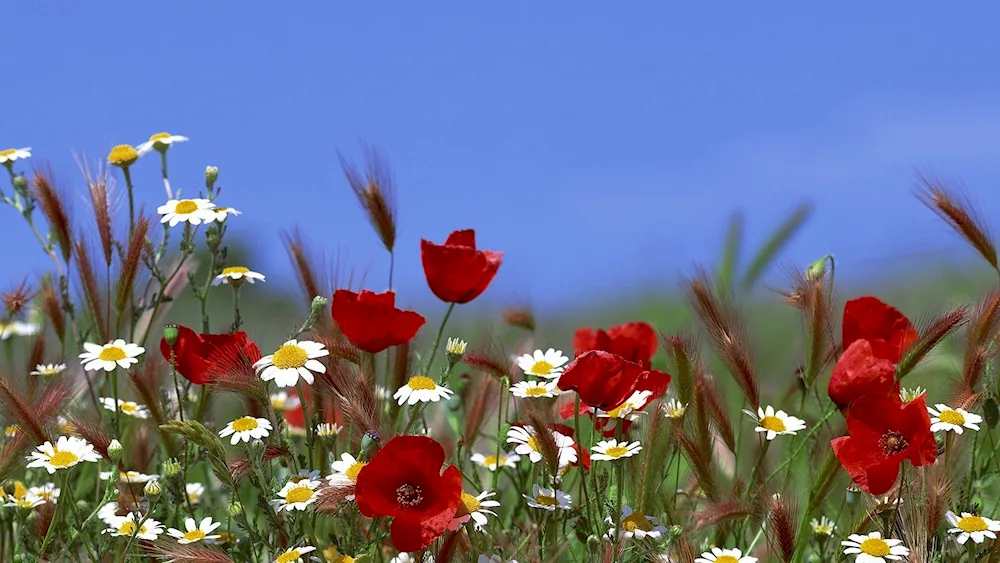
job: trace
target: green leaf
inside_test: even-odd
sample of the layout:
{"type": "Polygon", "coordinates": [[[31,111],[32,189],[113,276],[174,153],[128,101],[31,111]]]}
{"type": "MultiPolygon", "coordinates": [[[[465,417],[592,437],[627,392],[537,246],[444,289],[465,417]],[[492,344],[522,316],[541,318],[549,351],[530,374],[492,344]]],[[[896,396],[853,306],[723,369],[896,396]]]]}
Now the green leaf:
{"type": "Polygon", "coordinates": [[[723,251],[723,257],[718,270],[716,279],[718,285],[718,289],[724,293],[728,293],[732,288],[732,281],[738,267],[739,260],[744,227],[743,216],[738,213],[734,213],[730,219],[727,229],[723,251]]]}
{"type": "Polygon", "coordinates": [[[742,290],[747,292],[753,289],[759,281],[761,277],[779,253],[790,241],[812,213],[812,204],[805,203],[798,206],[779,227],[775,230],[753,258],[743,277],[741,285],[742,290]]]}

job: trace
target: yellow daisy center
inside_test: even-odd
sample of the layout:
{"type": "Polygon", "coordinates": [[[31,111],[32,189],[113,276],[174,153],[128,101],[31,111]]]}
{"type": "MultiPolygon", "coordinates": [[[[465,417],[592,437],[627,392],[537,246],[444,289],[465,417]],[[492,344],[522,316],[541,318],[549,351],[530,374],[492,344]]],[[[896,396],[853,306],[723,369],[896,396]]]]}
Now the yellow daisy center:
{"type": "Polygon", "coordinates": [[[480,507],[480,502],[476,497],[463,491],[461,497],[460,504],[456,513],[456,517],[462,517],[477,511],[480,507]]]}
{"type": "Polygon", "coordinates": [[[138,405],[135,403],[125,402],[120,405],[120,411],[129,414],[134,414],[138,409],[138,405]]]}
{"type": "Polygon", "coordinates": [[[232,427],[235,432],[242,432],[251,431],[259,427],[259,423],[254,417],[244,416],[232,422],[232,427]]]}
{"type": "Polygon", "coordinates": [[[198,493],[194,493],[192,492],[193,493],[188,493],[187,496],[188,500],[192,501],[193,502],[197,502],[200,500],[200,496],[198,493]]]}
{"type": "Polygon", "coordinates": [[[552,364],[544,360],[540,361],[536,361],[533,365],[530,371],[534,374],[539,375],[549,375],[554,368],[552,364]]]}
{"type": "Polygon", "coordinates": [[[226,276],[237,275],[244,275],[248,273],[249,269],[245,267],[239,266],[232,266],[223,268],[222,275],[226,276]]]}
{"type": "Polygon", "coordinates": [[[54,454],[50,457],[49,464],[54,467],[61,468],[66,468],[76,463],[80,459],[77,455],[69,451],[62,451],[54,448],[54,454]]]}
{"type": "Polygon", "coordinates": [[[351,465],[345,472],[346,477],[351,481],[354,482],[363,468],[366,464],[365,462],[357,461],[351,465]]]}
{"type": "Polygon", "coordinates": [[[183,539],[192,542],[200,541],[206,537],[206,533],[199,529],[188,531],[183,535],[183,539]]]}
{"type": "Polygon", "coordinates": [[[270,400],[271,406],[276,410],[283,410],[286,401],[284,398],[276,397],[271,397],[270,400]]]}
{"type": "Polygon", "coordinates": [[[13,495],[16,499],[20,499],[26,496],[27,490],[22,482],[19,481],[15,482],[15,486],[13,495]]]}
{"type": "Polygon", "coordinates": [[[175,213],[180,214],[189,214],[194,212],[198,210],[198,204],[192,200],[186,199],[178,202],[175,208],[175,213]]]}
{"type": "Polygon", "coordinates": [[[546,495],[539,494],[535,499],[536,504],[544,506],[557,506],[557,501],[555,497],[546,495]]]}
{"type": "Polygon", "coordinates": [[[966,533],[987,531],[989,527],[983,518],[978,516],[965,516],[958,521],[956,527],[966,533]]]}
{"type": "Polygon", "coordinates": [[[525,395],[531,397],[536,397],[545,395],[548,392],[547,388],[540,386],[536,386],[532,387],[525,388],[525,395]]]}
{"type": "Polygon", "coordinates": [[[162,132],[152,135],[149,140],[153,142],[162,141],[170,138],[171,137],[170,133],[162,132]]]}
{"type": "Polygon", "coordinates": [[[736,557],[729,555],[724,555],[716,558],[715,563],[740,563],[736,557]]]}
{"type": "Polygon", "coordinates": [[[110,152],[108,158],[108,162],[113,165],[120,166],[128,166],[135,162],[139,157],[137,150],[133,147],[126,144],[115,146],[110,152]]]}
{"type": "Polygon", "coordinates": [[[783,420],[775,416],[764,416],[759,422],[761,427],[765,428],[766,430],[773,431],[778,433],[785,432],[787,428],[783,420]]]}
{"type": "Polygon", "coordinates": [[[308,353],[302,348],[293,344],[287,344],[280,347],[273,356],[272,361],[273,365],[280,369],[295,369],[303,367],[308,360],[308,353]]]}
{"type": "Polygon", "coordinates": [[[608,417],[613,418],[620,418],[626,414],[630,411],[630,405],[626,402],[605,413],[608,417]]]}
{"type": "Polygon", "coordinates": [[[526,443],[533,451],[540,452],[539,444],[534,436],[529,436],[529,437],[526,443]]]}
{"type": "Polygon", "coordinates": [[[484,465],[488,466],[493,465],[498,467],[504,465],[506,461],[506,456],[500,456],[499,458],[495,455],[489,455],[484,458],[484,465]]]}
{"type": "Polygon", "coordinates": [[[105,361],[117,362],[117,361],[125,359],[127,355],[122,347],[112,346],[102,349],[98,356],[100,360],[105,361]]]}
{"type": "Polygon", "coordinates": [[[965,418],[963,414],[954,410],[942,410],[938,418],[939,418],[941,422],[958,426],[961,426],[965,424],[965,418]]]}
{"type": "Polygon", "coordinates": [[[127,520],[122,523],[118,529],[118,533],[122,535],[126,535],[130,536],[135,534],[136,528],[136,522],[129,520],[127,520]]]}
{"type": "Polygon", "coordinates": [[[286,494],[285,499],[286,503],[290,504],[299,503],[307,501],[313,497],[313,490],[306,486],[299,486],[291,488],[286,494]]]}
{"type": "Polygon", "coordinates": [[[414,390],[432,390],[436,389],[436,384],[432,379],[425,376],[415,376],[408,379],[407,386],[414,390]]]}
{"type": "Polygon", "coordinates": [[[625,455],[628,451],[628,446],[614,446],[606,449],[604,453],[608,456],[615,458],[619,458],[625,455]]]}
{"type": "Polygon", "coordinates": [[[868,538],[861,543],[860,546],[861,551],[866,554],[875,557],[883,557],[890,554],[891,552],[890,546],[884,540],[877,538],[868,538]]]}
{"type": "Polygon", "coordinates": [[[20,428],[16,425],[10,425],[5,428],[4,432],[6,437],[12,437],[16,435],[20,428]]]}
{"type": "Polygon", "coordinates": [[[0,157],[8,157],[12,156],[16,153],[16,149],[8,149],[0,151],[0,157]]]}
{"type": "Polygon", "coordinates": [[[37,496],[42,499],[46,500],[50,500],[54,499],[54,491],[46,489],[47,490],[42,490],[37,492],[37,496]]]}
{"type": "Polygon", "coordinates": [[[301,558],[301,553],[296,549],[294,549],[281,554],[276,560],[276,563],[291,563],[301,558]]]}
{"type": "Polygon", "coordinates": [[[647,531],[651,531],[653,528],[651,521],[643,515],[638,513],[632,513],[621,521],[621,528],[629,532],[635,532],[636,530],[647,531]]]}

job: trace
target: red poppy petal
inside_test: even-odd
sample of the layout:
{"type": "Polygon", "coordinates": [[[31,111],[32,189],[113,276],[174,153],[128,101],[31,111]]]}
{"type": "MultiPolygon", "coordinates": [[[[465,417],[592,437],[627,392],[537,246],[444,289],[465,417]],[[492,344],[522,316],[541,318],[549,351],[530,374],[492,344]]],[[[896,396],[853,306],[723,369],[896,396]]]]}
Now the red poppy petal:
{"type": "Polygon", "coordinates": [[[401,552],[412,552],[426,548],[446,530],[456,514],[461,497],[461,474],[456,466],[449,466],[440,477],[440,485],[431,505],[422,508],[419,514],[397,516],[392,522],[390,534],[394,547],[401,552]]]}
{"type": "Polygon", "coordinates": [[[889,361],[873,355],[870,343],[866,340],[857,340],[851,344],[838,360],[834,368],[828,388],[830,399],[842,409],[862,396],[869,394],[879,394],[888,395],[896,385],[895,378],[895,365],[889,361]]]}
{"type": "Polygon", "coordinates": [[[476,247],[475,234],[475,230],[471,229],[461,230],[452,232],[445,241],[444,245],[455,246],[463,246],[475,249],[476,247]]]}
{"type": "Polygon", "coordinates": [[[896,363],[900,362],[904,350],[918,338],[918,333],[909,320],[898,310],[874,297],[866,296],[846,302],[844,312],[842,334],[842,345],[845,350],[854,342],[860,339],[871,340],[874,356],[896,363]]]}

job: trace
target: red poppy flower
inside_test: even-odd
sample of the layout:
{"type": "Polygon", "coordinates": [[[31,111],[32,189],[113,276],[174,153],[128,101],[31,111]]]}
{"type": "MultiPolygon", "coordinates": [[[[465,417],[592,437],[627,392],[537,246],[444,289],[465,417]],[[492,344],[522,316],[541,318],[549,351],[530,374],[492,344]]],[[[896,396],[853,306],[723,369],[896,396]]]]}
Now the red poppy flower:
{"type": "Polygon", "coordinates": [[[573,342],[576,357],[590,350],[601,350],[619,355],[629,361],[637,363],[648,369],[651,364],[651,360],[656,351],[658,343],[655,330],[647,322],[632,322],[614,326],[605,331],[601,329],[582,328],[577,330],[574,335],[573,342]]]}
{"type": "Polygon", "coordinates": [[[835,454],[854,482],[862,489],[874,495],[882,494],[891,489],[898,476],[900,464],[908,458],[915,467],[933,463],[936,458],[936,445],[926,405],[924,395],[905,404],[895,395],[872,394],[861,398],[854,402],[847,414],[847,426],[850,435],[834,439],[831,443],[835,454]]]}
{"type": "Polygon", "coordinates": [[[416,334],[425,322],[425,318],[416,312],[401,310],[395,307],[395,294],[391,291],[379,294],[369,291],[363,291],[359,294],[346,290],[337,290],[334,295],[331,307],[332,316],[348,340],[359,348],[374,354],[382,351],[387,348],[409,342],[416,334]]]}
{"type": "Polygon", "coordinates": [[[898,394],[899,384],[895,381],[896,365],[889,360],[875,356],[869,340],[855,340],[839,359],[833,369],[828,389],[831,400],[842,409],[861,397],[869,394],[880,395],[898,394]]]}
{"type": "MultiPolygon", "coordinates": [[[[638,378],[632,391],[621,403],[609,409],[596,408],[617,416],[616,412],[628,402],[633,403],[629,406],[635,411],[640,411],[653,401],[665,394],[669,385],[671,378],[670,374],[657,370],[643,371],[638,378]],[[644,392],[642,402],[629,401],[640,392],[644,392]]],[[[616,426],[613,418],[595,417],[594,408],[581,398],[580,413],[589,415],[594,421],[595,429],[599,430],[607,437],[615,436],[616,426]]],[[[560,415],[564,420],[573,418],[575,402],[567,402],[560,409],[560,415]]],[[[623,432],[627,432],[632,422],[624,417],[620,422],[623,432]]]]}
{"type": "Polygon", "coordinates": [[[411,552],[424,549],[445,531],[457,512],[462,492],[462,477],[456,466],[448,466],[442,474],[441,467],[445,458],[444,448],[431,438],[423,436],[399,436],[389,441],[372,458],[357,477],[355,492],[357,505],[363,515],[370,518],[385,516],[393,518],[390,531],[391,540],[396,549],[402,552],[411,552]]]}
{"type": "Polygon", "coordinates": [[[562,390],[574,390],[579,394],[581,401],[597,409],[608,411],[623,404],[637,388],[640,380],[649,377],[649,372],[636,363],[628,361],[617,355],[606,351],[590,351],[582,354],[567,365],[558,381],[558,387],[562,390]]]}
{"type": "Polygon", "coordinates": [[[438,245],[426,240],[421,240],[421,257],[426,279],[433,293],[444,302],[455,303],[468,303],[480,295],[488,286],[495,276],[502,262],[503,253],[476,249],[475,230],[462,230],[451,233],[443,245],[438,245]]]}
{"type": "Polygon", "coordinates": [[[844,309],[842,335],[842,345],[845,350],[855,341],[861,339],[868,340],[871,344],[873,354],[878,358],[882,358],[894,363],[899,363],[905,350],[918,338],[918,333],[910,321],[898,310],[874,297],[864,296],[847,302],[844,309]]]}
{"type": "MultiPolygon", "coordinates": [[[[227,349],[245,352],[247,356],[260,359],[260,352],[256,345],[249,340],[245,332],[238,332],[231,334],[199,334],[184,326],[178,326],[178,337],[173,349],[174,361],[178,373],[194,384],[203,384],[210,383],[216,375],[210,367],[219,360],[219,355],[227,349]]],[[[171,362],[171,348],[165,339],[161,339],[160,350],[165,360],[171,362]]]]}

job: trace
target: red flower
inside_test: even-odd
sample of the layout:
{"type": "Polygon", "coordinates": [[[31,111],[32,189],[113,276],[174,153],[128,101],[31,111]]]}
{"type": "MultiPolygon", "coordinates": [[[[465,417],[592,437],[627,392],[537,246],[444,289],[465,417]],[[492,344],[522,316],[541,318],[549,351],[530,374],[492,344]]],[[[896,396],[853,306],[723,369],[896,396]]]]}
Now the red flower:
{"type": "Polygon", "coordinates": [[[918,338],[918,333],[909,320],[898,310],[874,297],[866,296],[849,301],[845,304],[842,333],[842,345],[845,350],[854,342],[861,339],[868,340],[871,344],[872,351],[875,357],[887,360],[895,364],[899,363],[906,348],[918,338]]]}
{"type": "Polygon", "coordinates": [[[831,443],[835,454],[854,482],[864,490],[874,495],[882,494],[891,489],[898,476],[900,464],[908,458],[915,467],[933,463],[936,458],[936,443],[932,432],[924,395],[905,404],[895,395],[874,394],[863,397],[854,402],[847,414],[847,427],[850,435],[834,439],[831,443]]]}
{"type": "Polygon", "coordinates": [[[332,316],[348,340],[359,348],[374,354],[382,351],[387,348],[409,342],[425,322],[425,318],[416,312],[401,310],[395,307],[395,294],[391,291],[379,294],[369,291],[363,291],[359,294],[346,290],[336,290],[331,307],[332,316]]]}
{"type": "Polygon", "coordinates": [[[629,361],[637,363],[648,369],[658,344],[655,330],[647,322],[632,322],[614,326],[607,330],[586,328],[579,329],[574,333],[573,343],[576,357],[587,351],[601,350],[619,355],[629,361]]]}
{"type": "Polygon", "coordinates": [[[421,257],[426,278],[432,292],[443,301],[451,303],[468,303],[480,295],[490,284],[502,263],[503,253],[476,249],[475,230],[462,230],[451,233],[443,245],[438,245],[426,240],[421,240],[421,257]]]}
{"type": "MultiPolygon", "coordinates": [[[[238,332],[231,334],[199,334],[184,326],[177,326],[179,332],[177,340],[173,348],[173,354],[177,372],[194,384],[203,384],[210,383],[216,375],[210,367],[212,363],[220,361],[220,356],[228,349],[232,351],[244,351],[248,357],[260,358],[260,352],[256,345],[249,340],[245,332],[238,332]]],[[[161,339],[160,351],[166,361],[171,362],[171,348],[165,339],[161,339]]]]}
{"type": "Polygon", "coordinates": [[[842,409],[861,397],[869,394],[880,395],[898,394],[899,386],[895,379],[896,367],[891,361],[875,356],[869,340],[855,340],[838,360],[833,369],[828,389],[831,400],[842,409]]]}
{"type": "MultiPolygon", "coordinates": [[[[653,401],[666,393],[671,377],[668,373],[657,370],[644,370],[637,378],[631,392],[620,403],[610,408],[602,408],[598,404],[597,409],[607,412],[611,417],[595,417],[594,407],[581,397],[580,410],[581,415],[588,414],[594,421],[595,428],[603,433],[607,438],[615,435],[616,428],[615,419],[620,417],[619,411],[628,402],[632,411],[640,411],[653,401]],[[645,392],[639,402],[637,393],[645,392]]],[[[574,409],[575,402],[571,401],[564,404],[560,409],[560,415],[563,420],[573,418],[575,414],[574,409]]],[[[632,422],[627,417],[620,420],[622,431],[627,432],[632,422]]],[[[560,378],[560,387],[563,379],[560,378]]]]}
{"type": "Polygon", "coordinates": [[[558,387],[563,390],[576,390],[582,402],[604,411],[610,411],[622,405],[637,391],[649,390],[651,398],[655,392],[661,395],[665,392],[670,379],[670,375],[654,370],[647,370],[638,364],[624,359],[620,356],[606,351],[590,351],[582,354],[567,365],[558,382],[558,387]]]}
{"type": "Polygon", "coordinates": [[[424,549],[445,531],[457,512],[462,492],[462,477],[456,466],[448,466],[442,474],[441,467],[445,458],[444,448],[431,438],[423,436],[399,436],[389,441],[372,458],[357,477],[355,492],[357,505],[363,515],[370,518],[385,516],[393,518],[390,532],[393,545],[401,552],[411,552],[424,549]]]}

